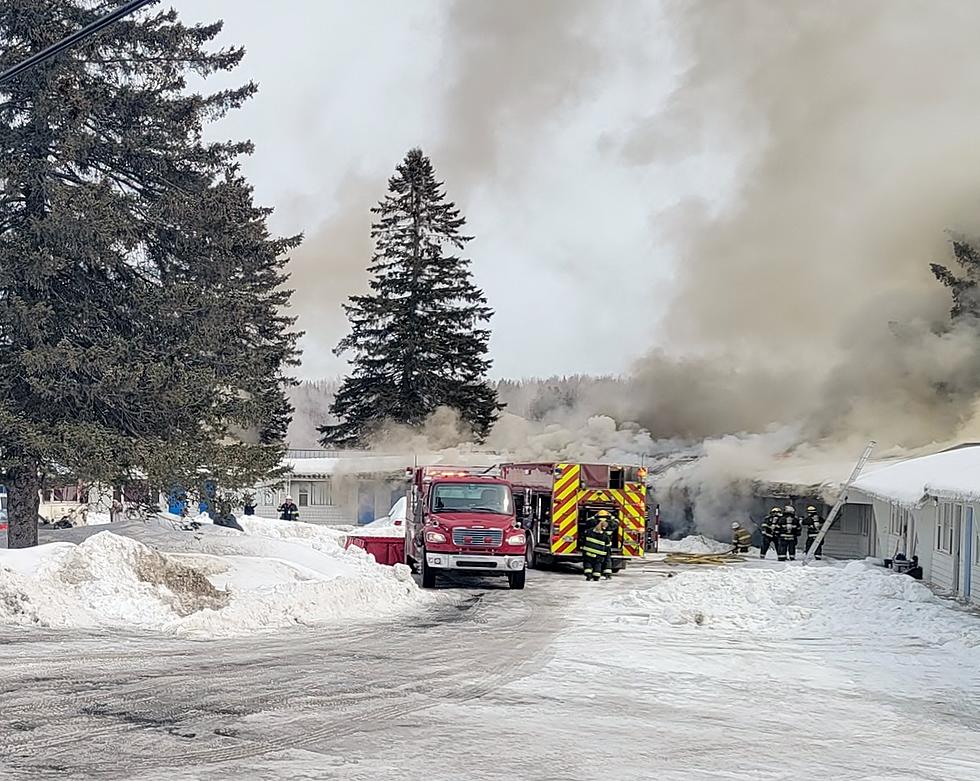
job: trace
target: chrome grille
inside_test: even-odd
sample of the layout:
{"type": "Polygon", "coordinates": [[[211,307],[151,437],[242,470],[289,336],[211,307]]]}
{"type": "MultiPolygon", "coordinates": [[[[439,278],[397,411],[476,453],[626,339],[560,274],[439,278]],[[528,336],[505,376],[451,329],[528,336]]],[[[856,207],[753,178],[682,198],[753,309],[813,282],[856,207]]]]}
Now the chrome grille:
{"type": "Polygon", "coordinates": [[[453,529],[453,543],[458,546],[469,547],[496,547],[501,545],[503,537],[503,529],[460,528],[453,529]]]}

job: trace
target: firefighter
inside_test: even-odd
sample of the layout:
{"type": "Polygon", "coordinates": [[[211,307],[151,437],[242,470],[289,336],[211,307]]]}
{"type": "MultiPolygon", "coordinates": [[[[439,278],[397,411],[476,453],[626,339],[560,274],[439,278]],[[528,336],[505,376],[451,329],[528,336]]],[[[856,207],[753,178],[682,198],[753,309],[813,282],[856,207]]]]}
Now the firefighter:
{"type": "Polygon", "coordinates": [[[733,539],[733,553],[744,553],[748,552],[751,542],[751,534],[737,522],[731,523],[733,539]]]}
{"type": "MultiPolygon", "coordinates": [[[[815,506],[810,505],[806,509],[807,515],[803,523],[806,529],[806,550],[809,551],[812,544],[816,539],[825,521],[815,506]]],[[[823,542],[822,540],[815,552],[815,559],[822,559],[823,542]]]]}
{"type": "Polygon", "coordinates": [[[765,559],[770,548],[771,547],[775,548],[778,554],[779,545],[778,541],[779,537],[779,532],[778,528],[781,523],[781,516],[782,512],[777,506],[770,509],[768,516],[762,521],[762,543],[760,551],[760,558],[765,559]]]}
{"type": "Polygon", "coordinates": [[[277,509],[280,514],[280,520],[291,521],[297,521],[299,517],[299,511],[291,496],[286,496],[283,504],[277,509]]]}
{"type": "Polygon", "coordinates": [[[620,526],[619,521],[616,515],[606,510],[600,510],[598,514],[599,520],[604,523],[605,529],[604,533],[607,543],[607,553],[603,560],[602,565],[601,574],[605,579],[610,580],[613,574],[612,557],[612,553],[616,546],[617,537],[619,533],[620,526]]]}
{"type": "Polygon", "coordinates": [[[795,514],[795,509],[790,505],[783,507],[781,522],[779,527],[781,544],[777,549],[777,556],[779,561],[786,561],[787,557],[792,561],[796,558],[797,541],[801,531],[801,525],[795,514]]]}
{"type": "Polygon", "coordinates": [[[601,517],[596,524],[586,532],[581,550],[583,562],[583,571],[587,581],[598,581],[605,561],[609,553],[610,548],[606,532],[606,522],[601,517]]]}
{"type": "Polygon", "coordinates": [[[605,522],[606,526],[606,539],[609,549],[606,554],[606,558],[602,562],[602,576],[607,580],[612,580],[613,573],[612,558],[613,551],[616,550],[616,543],[619,538],[619,518],[616,513],[612,513],[607,510],[599,510],[599,519],[605,522]]]}

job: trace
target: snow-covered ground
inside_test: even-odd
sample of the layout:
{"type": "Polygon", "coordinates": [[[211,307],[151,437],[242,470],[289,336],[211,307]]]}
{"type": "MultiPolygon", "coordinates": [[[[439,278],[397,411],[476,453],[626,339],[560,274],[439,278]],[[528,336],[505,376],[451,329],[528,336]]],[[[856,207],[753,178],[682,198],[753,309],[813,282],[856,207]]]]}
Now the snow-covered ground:
{"type": "Polygon", "coordinates": [[[659,553],[711,554],[728,552],[732,550],[732,544],[721,542],[703,535],[690,535],[679,540],[661,539],[659,543],[659,553]]]}
{"type": "Polygon", "coordinates": [[[326,527],[248,517],[239,519],[245,533],[204,523],[181,529],[188,524],[170,515],[143,522],[129,521],[106,527],[82,527],[57,533],[64,542],[54,542],[26,551],[0,550],[0,623],[51,627],[137,629],[198,636],[232,636],[325,622],[353,622],[392,616],[423,605],[426,599],[405,567],[382,567],[360,549],[343,547],[344,535],[326,527]]]}
{"type": "MultiPolygon", "coordinates": [[[[244,778],[364,780],[396,776],[404,781],[519,778],[531,781],[578,781],[593,778],[671,781],[977,781],[980,772],[980,616],[938,598],[911,578],[864,563],[783,564],[754,560],[722,567],[649,564],[628,569],[609,582],[590,584],[574,573],[533,571],[525,592],[511,592],[496,581],[481,581],[400,621],[327,631],[300,629],[206,644],[158,634],[126,639],[0,628],[0,641],[10,650],[0,668],[5,718],[0,721],[0,742],[9,752],[0,775],[10,779],[79,778],[230,781],[244,778]]],[[[247,538],[272,545],[290,544],[278,527],[247,538]]],[[[204,530],[200,544],[224,545],[223,539],[204,530]]],[[[258,573],[278,583],[275,569],[258,573]]]]}

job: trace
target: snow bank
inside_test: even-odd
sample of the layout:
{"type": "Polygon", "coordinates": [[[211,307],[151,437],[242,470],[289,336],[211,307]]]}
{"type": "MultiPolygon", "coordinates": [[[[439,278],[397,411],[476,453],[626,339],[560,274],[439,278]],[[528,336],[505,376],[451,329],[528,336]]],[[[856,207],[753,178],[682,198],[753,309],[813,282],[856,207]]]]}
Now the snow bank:
{"type": "Polygon", "coordinates": [[[387,515],[372,522],[355,528],[349,533],[354,536],[393,538],[402,538],[405,534],[405,523],[407,508],[407,499],[403,496],[393,506],[387,515]]]}
{"type": "Polygon", "coordinates": [[[889,635],[921,638],[937,644],[960,643],[970,647],[980,647],[980,621],[949,607],[920,582],[861,561],[839,566],[768,568],[721,568],[704,571],[682,572],[649,589],[634,591],[619,600],[618,606],[629,610],[632,620],[641,619],[653,626],[689,625],[720,631],[745,631],[761,635],[879,636],[884,643],[889,635]]]}
{"type": "Polygon", "coordinates": [[[700,535],[691,535],[679,540],[660,539],[659,544],[659,553],[681,553],[708,554],[728,552],[732,549],[732,543],[725,543],[700,535]]]}
{"type": "Polygon", "coordinates": [[[392,616],[424,604],[425,597],[405,566],[383,567],[360,549],[344,550],[343,536],[324,527],[243,517],[246,533],[205,524],[189,532],[168,519],[115,524],[112,532],[78,528],[70,532],[86,536],[80,543],[58,542],[27,550],[0,551],[0,623],[66,628],[136,629],[205,637],[245,635],[303,624],[362,621],[392,616]]]}

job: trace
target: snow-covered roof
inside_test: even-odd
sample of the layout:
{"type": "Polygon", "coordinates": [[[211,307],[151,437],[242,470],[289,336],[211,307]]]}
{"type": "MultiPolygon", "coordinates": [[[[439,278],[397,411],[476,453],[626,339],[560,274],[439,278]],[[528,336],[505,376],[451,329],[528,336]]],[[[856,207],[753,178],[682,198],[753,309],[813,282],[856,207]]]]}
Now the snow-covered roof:
{"type": "Polygon", "coordinates": [[[352,456],[301,458],[286,458],[283,465],[290,469],[294,476],[324,476],[345,475],[396,474],[403,473],[405,468],[417,464],[422,466],[445,465],[476,466],[492,466],[500,462],[501,456],[495,453],[470,452],[464,453],[455,452],[451,453],[407,454],[368,454],[352,456]]]}
{"type": "MultiPolygon", "coordinates": [[[[829,458],[805,458],[794,456],[786,456],[759,470],[755,477],[756,482],[772,489],[779,493],[807,492],[828,498],[836,494],[845,483],[854,467],[855,459],[829,458]]],[[[869,462],[864,468],[863,475],[874,473],[894,463],[894,459],[882,459],[869,462]]]]}
{"type": "Polygon", "coordinates": [[[972,444],[921,457],[907,459],[861,477],[854,484],[855,488],[873,497],[909,506],[920,506],[927,498],[933,498],[957,501],[980,501],[980,445],[972,444]]]}

